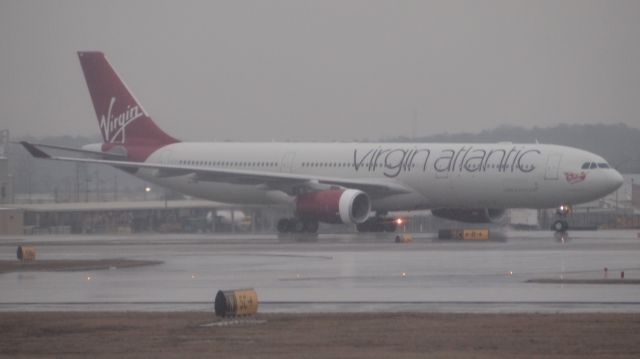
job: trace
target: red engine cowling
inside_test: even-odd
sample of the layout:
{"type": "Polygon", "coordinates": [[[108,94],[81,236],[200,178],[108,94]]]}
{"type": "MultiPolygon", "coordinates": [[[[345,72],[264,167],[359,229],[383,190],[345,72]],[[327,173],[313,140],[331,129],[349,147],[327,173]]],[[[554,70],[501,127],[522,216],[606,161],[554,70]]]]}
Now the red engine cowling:
{"type": "Polygon", "coordinates": [[[473,209],[440,208],[430,210],[434,216],[447,219],[470,223],[490,223],[499,221],[504,215],[506,211],[505,209],[495,209],[489,208],[473,209]]]}
{"type": "Polygon", "coordinates": [[[298,218],[315,220],[328,223],[353,223],[357,224],[365,222],[369,216],[371,206],[369,198],[367,194],[361,191],[352,189],[330,189],[321,191],[312,192],[299,195],[296,199],[296,214],[298,218]]]}

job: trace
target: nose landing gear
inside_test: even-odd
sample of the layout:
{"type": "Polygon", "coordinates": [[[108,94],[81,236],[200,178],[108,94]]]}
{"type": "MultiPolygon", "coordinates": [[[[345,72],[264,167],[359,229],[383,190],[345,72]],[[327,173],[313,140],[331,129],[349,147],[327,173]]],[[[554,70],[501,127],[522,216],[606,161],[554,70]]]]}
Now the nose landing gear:
{"type": "Polygon", "coordinates": [[[570,205],[560,205],[556,210],[556,214],[557,220],[552,223],[551,229],[557,233],[562,233],[567,231],[569,227],[566,217],[571,212],[572,208],[570,205]]]}
{"type": "Polygon", "coordinates": [[[559,219],[554,222],[551,229],[555,231],[556,232],[564,232],[568,230],[568,222],[565,220],[561,220],[559,219]]]}

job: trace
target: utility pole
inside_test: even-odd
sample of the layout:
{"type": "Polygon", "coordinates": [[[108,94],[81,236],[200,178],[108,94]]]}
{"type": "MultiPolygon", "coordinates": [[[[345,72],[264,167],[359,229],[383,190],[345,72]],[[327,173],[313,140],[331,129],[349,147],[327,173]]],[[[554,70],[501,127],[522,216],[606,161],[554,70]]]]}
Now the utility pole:
{"type": "Polygon", "coordinates": [[[96,169],[94,173],[95,173],[96,185],[95,183],[96,195],[96,202],[99,202],[100,200],[100,185],[99,180],[100,182],[99,175],[99,170],[96,169]]]}
{"type": "Polygon", "coordinates": [[[11,185],[11,201],[10,203],[14,204],[15,202],[15,178],[13,174],[10,174],[9,177],[11,185]]]}
{"type": "Polygon", "coordinates": [[[75,183],[75,202],[80,202],[80,165],[81,164],[77,163],[75,165],[76,172],[75,183]]]}
{"type": "Polygon", "coordinates": [[[28,199],[28,203],[31,203],[31,173],[32,171],[30,167],[26,172],[27,176],[27,181],[28,199]]]}
{"type": "Polygon", "coordinates": [[[114,176],[114,182],[113,199],[115,201],[117,201],[118,195],[118,177],[116,173],[114,176]]]}
{"type": "Polygon", "coordinates": [[[85,165],[83,165],[83,175],[85,182],[85,202],[89,202],[89,193],[90,191],[89,184],[91,180],[88,170],[85,163],[85,165]]]}

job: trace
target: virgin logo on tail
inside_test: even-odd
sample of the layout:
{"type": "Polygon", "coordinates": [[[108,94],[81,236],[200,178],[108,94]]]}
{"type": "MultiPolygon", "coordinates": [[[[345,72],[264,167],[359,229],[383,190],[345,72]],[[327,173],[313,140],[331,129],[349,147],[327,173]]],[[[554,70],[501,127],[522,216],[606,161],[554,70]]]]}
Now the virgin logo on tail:
{"type": "Polygon", "coordinates": [[[112,113],[113,108],[116,101],[116,97],[112,97],[106,115],[101,115],[99,122],[99,128],[103,135],[105,142],[110,143],[117,142],[124,143],[126,139],[126,134],[125,130],[128,124],[141,117],[145,114],[138,105],[131,107],[128,106],[125,111],[116,115],[112,113]]]}

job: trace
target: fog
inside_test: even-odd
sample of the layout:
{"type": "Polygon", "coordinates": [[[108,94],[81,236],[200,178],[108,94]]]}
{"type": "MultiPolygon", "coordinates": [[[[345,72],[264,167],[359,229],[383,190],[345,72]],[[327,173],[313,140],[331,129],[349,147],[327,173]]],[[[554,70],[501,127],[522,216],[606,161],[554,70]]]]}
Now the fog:
{"type": "Polygon", "coordinates": [[[77,50],[102,50],[153,118],[168,132],[183,140],[371,140],[401,136],[423,136],[444,132],[475,132],[502,125],[531,127],[566,124],[623,123],[638,128],[640,108],[640,1],[627,1],[161,1],[0,1],[0,128],[9,128],[14,136],[93,135],[99,132],[76,55],[77,50]]]}

